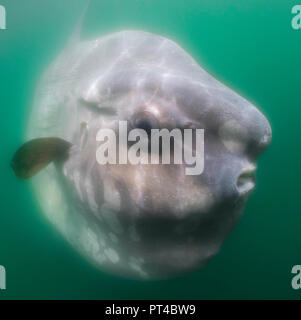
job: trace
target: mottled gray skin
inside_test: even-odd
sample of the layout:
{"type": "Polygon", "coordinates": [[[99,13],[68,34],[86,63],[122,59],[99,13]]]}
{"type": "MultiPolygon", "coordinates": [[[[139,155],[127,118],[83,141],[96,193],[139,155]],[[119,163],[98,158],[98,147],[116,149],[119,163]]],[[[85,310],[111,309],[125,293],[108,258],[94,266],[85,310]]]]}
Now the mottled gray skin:
{"type": "Polygon", "coordinates": [[[253,105],[204,71],[189,54],[172,41],[160,36],[140,31],[124,31],[95,40],[80,42],[67,48],[46,73],[40,86],[29,126],[27,138],[48,137],[59,137],[73,143],[68,159],[63,163],[49,166],[35,177],[33,182],[37,197],[46,215],[72,244],[77,249],[99,268],[124,276],[143,279],[163,278],[173,276],[199,268],[217,253],[222,243],[235,225],[241,214],[247,198],[254,186],[252,175],[256,167],[255,159],[270,143],[271,129],[267,120],[253,105]],[[101,128],[117,128],[119,120],[127,120],[133,128],[137,120],[146,118],[156,119],[160,128],[205,128],[205,168],[203,174],[196,176],[188,176],[184,174],[185,165],[99,165],[96,160],[96,132],[101,128]]]}

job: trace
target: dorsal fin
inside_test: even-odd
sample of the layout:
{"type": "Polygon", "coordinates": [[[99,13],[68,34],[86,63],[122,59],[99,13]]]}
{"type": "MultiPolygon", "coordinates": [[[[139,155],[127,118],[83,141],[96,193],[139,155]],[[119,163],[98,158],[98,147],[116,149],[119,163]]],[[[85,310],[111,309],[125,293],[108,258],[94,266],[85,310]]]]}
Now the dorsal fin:
{"type": "Polygon", "coordinates": [[[21,179],[27,179],[31,177],[48,165],[51,161],[64,160],[68,156],[68,152],[72,144],[62,139],[49,137],[51,138],[40,138],[31,140],[22,145],[16,152],[13,157],[11,161],[11,166],[16,176],[21,179]]]}
{"type": "Polygon", "coordinates": [[[90,5],[91,0],[87,0],[87,2],[79,19],[75,27],[74,31],[69,40],[68,44],[71,46],[75,43],[79,42],[81,38],[81,34],[84,22],[88,9],[90,5]]]}

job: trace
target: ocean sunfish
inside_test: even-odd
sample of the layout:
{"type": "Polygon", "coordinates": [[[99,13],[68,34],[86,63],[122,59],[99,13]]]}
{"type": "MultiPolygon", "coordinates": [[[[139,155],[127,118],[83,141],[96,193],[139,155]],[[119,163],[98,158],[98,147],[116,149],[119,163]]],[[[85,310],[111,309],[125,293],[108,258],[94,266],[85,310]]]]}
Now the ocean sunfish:
{"type": "Polygon", "coordinates": [[[155,279],[175,276],[201,267],[216,253],[239,219],[248,196],[255,186],[256,159],[269,145],[271,138],[271,129],[267,120],[255,106],[207,73],[192,57],[173,41],[161,36],[142,31],[122,31],[93,40],[76,42],[68,46],[46,72],[38,89],[27,132],[26,143],[17,151],[12,160],[12,166],[17,176],[24,179],[31,177],[36,196],[45,214],[70,243],[93,264],[103,270],[127,277],[143,279],[155,279]],[[149,128],[204,128],[204,172],[199,175],[184,175],[185,164],[159,165],[131,164],[100,165],[96,160],[97,141],[95,136],[100,128],[110,128],[116,131],[120,120],[127,122],[132,129],[143,125],[149,128]]]}

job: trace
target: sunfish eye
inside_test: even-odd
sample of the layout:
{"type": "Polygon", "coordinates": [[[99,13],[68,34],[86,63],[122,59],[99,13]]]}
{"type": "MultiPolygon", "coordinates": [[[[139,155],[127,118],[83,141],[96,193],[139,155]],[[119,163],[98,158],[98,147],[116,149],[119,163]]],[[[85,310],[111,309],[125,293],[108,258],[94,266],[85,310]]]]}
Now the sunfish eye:
{"type": "Polygon", "coordinates": [[[132,127],[136,129],[143,129],[149,135],[151,134],[151,130],[154,129],[159,129],[159,122],[157,118],[155,116],[148,112],[142,112],[144,113],[140,113],[134,116],[134,118],[132,122],[132,127]]]}

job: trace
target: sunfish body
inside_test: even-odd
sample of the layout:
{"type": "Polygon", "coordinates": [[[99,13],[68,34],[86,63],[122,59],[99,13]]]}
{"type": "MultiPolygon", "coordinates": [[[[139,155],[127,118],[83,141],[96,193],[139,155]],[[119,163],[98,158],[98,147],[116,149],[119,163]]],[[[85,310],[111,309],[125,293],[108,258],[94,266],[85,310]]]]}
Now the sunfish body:
{"type": "Polygon", "coordinates": [[[222,243],[235,225],[241,214],[248,196],[254,187],[255,158],[270,144],[271,129],[267,120],[252,104],[218,81],[201,68],[192,57],[174,42],[164,37],[141,31],[123,31],[91,41],[82,41],[68,47],[47,71],[40,85],[28,128],[28,145],[16,154],[12,164],[17,175],[26,179],[41,170],[32,180],[37,198],[45,214],[73,246],[97,267],[122,276],[144,279],[163,278],[173,276],[199,268],[217,253],[222,243]],[[100,128],[110,128],[116,131],[120,120],[126,121],[132,129],[141,121],[151,127],[162,128],[203,128],[205,135],[204,146],[205,150],[204,171],[201,175],[189,176],[184,173],[185,164],[162,165],[130,164],[100,165],[96,159],[97,142],[96,135],[100,128]],[[32,149],[38,160],[26,161],[32,149]]]}

